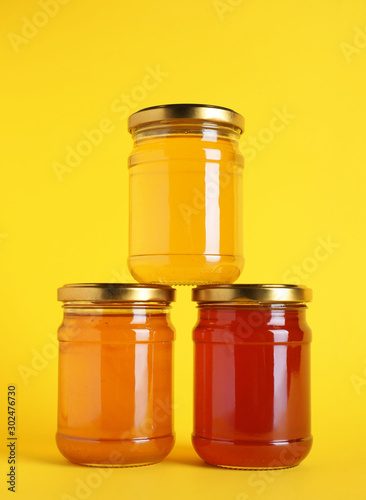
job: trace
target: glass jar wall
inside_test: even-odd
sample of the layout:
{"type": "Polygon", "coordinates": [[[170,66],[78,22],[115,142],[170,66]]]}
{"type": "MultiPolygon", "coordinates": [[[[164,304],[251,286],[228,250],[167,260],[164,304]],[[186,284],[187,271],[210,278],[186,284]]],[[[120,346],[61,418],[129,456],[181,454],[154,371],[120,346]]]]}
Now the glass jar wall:
{"type": "Polygon", "coordinates": [[[311,291],[304,287],[288,285],[229,285],[218,287],[199,287],[193,290],[193,298],[198,301],[198,322],[193,333],[195,349],[195,380],[193,445],[199,456],[209,463],[218,466],[248,469],[271,469],[292,467],[301,462],[308,454],[313,443],[310,426],[310,351],[311,331],[306,322],[306,303],[311,297],[311,291]]]}
{"type": "Polygon", "coordinates": [[[174,298],[174,291],[169,287],[152,287],[128,284],[80,284],[66,286],[59,289],[58,296],[64,303],[64,320],[58,332],[59,346],[59,375],[57,444],[62,454],[72,462],[85,465],[120,466],[146,465],[158,462],[168,455],[174,445],[174,436],[172,420],[172,347],[174,332],[169,315],[169,304],[174,298]]]}
{"type": "Polygon", "coordinates": [[[243,159],[238,146],[238,141],[244,127],[244,118],[230,109],[200,105],[182,104],[152,107],[142,110],[129,117],[129,128],[134,142],[129,161],[130,183],[130,239],[128,265],[134,278],[139,282],[177,284],[230,283],[238,278],[244,266],[243,254],[242,181],[243,159]]]}

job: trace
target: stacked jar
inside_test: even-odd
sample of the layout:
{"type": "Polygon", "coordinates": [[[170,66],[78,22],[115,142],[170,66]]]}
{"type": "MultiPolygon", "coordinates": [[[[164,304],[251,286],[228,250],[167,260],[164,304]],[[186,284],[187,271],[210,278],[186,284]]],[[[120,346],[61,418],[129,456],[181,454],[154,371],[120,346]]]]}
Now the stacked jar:
{"type": "Polygon", "coordinates": [[[208,283],[232,283],[238,278],[243,268],[242,227],[243,194],[242,185],[243,158],[240,152],[238,142],[244,127],[244,118],[230,109],[198,105],[170,105],[145,109],[133,114],[129,120],[129,127],[134,143],[132,152],[129,158],[130,186],[130,241],[128,262],[132,275],[137,281],[147,283],[165,283],[173,285],[194,285],[208,283]]]}
{"type": "Polygon", "coordinates": [[[174,285],[194,285],[192,299],[198,302],[199,317],[193,336],[195,347],[195,394],[193,444],[196,451],[205,461],[213,465],[245,469],[282,468],[297,465],[309,452],[312,441],[310,429],[310,332],[305,319],[306,304],[311,298],[310,289],[289,285],[232,285],[239,277],[244,265],[242,241],[243,213],[242,175],[244,163],[239,147],[239,139],[244,129],[244,118],[230,109],[210,105],[178,104],[143,109],[130,116],[128,126],[133,139],[133,147],[129,160],[130,220],[128,264],[132,275],[140,284],[83,284],[67,285],[59,289],[59,300],[64,301],[65,317],[60,329],[59,402],[57,443],[61,452],[72,462],[89,465],[120,466],[145,465],[159,462],[170,452],[174,441],[172,409],[172,342],[175,334],[169,318],[170,303],[174,300],[174,285]]]}

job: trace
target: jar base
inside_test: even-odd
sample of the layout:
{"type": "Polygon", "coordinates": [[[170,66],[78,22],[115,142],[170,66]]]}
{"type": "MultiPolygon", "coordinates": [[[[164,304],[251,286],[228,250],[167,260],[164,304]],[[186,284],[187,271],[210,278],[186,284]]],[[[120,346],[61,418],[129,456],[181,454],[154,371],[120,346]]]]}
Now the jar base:
{"type": "Polygon", "coordinates": [[[270,470],[291,468],[297,466],[308,454],[312,446],[312,437],[295,440],[281,440],[264,442],[254,441],[236,441],[216,440],[198,436],[192,434],[192,442],[195,450],[202,459],[208,463],[223,468],[228,468],[244,470],[270,470]]]}
{"type": "Polygon", "coordinates": [[[215,464],[211,464],[209,465],[214,465],[217,467],[226,469],[237,470],[255,471],[266,470],[281,470],[286,469],[293,468],[299,465],[300,464],[283,466],[273,467],[264,467],[266,466],[260,467],[254,467],[256,466],[249,467],[231,466],[227,465],[215,464]]]}
{"type": "Polygon", "coordinates": [[[82,439],[58,433],[56,435],[56,442],[59,450],[63,456],[71,462],[80,465],[92,467],[114,467],[112,468],[145,466],[156,464],[165,458],[173,448],[175,439],[174,435],[165,436],[150,438],[141,438],[125,440],[112,440],[82,439]]]}
{"type": "Polygon", "coordinates": [[[143,467],[157,464],[160,461],[153,461],[155,462],[151,462],[132,464],[107,464],[103,463],[99,464],[93,463],[87,463],[71,462],[85,467],[100,468],[126,468],[143,467]]]}
{"type": "Polygon", "coordinates": [[[242,256],[224,255],[190,254],[167,254],[165,255],[146,255],[130,256],[128,259],[128,264],[131,274],[138,282],[156,284],[181,285],[226,284],[232,283],[238,279],[244,266],[244,260],[242,256]]]}

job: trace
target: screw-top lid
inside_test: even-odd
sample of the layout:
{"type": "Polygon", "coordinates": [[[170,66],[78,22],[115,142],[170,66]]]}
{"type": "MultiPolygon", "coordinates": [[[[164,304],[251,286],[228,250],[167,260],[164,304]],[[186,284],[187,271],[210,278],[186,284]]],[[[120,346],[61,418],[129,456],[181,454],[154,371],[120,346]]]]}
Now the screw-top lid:
{"type": "Polygon", "coordinates": [[[194,288],[192,292],[192,300],[202,303],[228,302],[241,303],[251,303],[255,302],[264,303],[284,303],[307,302],[311,301],[312,297],[312,290],[302,285],[276,284],[233,284],[229,285],[204,285],[194,288]]]}
{"type": "Polygon", "coordinates": [[[104,301],[113,302],[117,301],[126,302],[171,302],[175,300],[175,289],[166,285],[151,285],[127,283],[82,283],[78,284],[68,284],[58,289],[58,300],[63,302],[74,301],[104,301]]]}
{"type": "Polygon", "coordinates": [[[241,134],[244,130],[244,120],[243,116],[228,108],[218,106],[199,104],[166,104],[142,109],[131,115],[128,120],[128,129],[130,132],[134,129],[139,126],[156,122],[165,122],[188,120],[195,120],[211,122],[221,124],[234,126],[240,129],[241,134]]]}

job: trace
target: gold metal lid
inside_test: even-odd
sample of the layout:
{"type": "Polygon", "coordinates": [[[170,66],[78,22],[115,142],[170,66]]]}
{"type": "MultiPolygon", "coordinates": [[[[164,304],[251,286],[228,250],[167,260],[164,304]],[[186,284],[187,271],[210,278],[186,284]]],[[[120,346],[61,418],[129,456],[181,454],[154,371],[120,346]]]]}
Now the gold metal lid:
{"type": "Polygon", "coordinates": [[[277,284],[232,284],[230,285],[204,285],[196,287],[192,291],[192,300],[202,303],[221,302],[250,303],[256,302],[265,303],[281,303],[310,302],[312,299],[312,291],[311,289],[301,285],[277,284]]]}
{"type": "Polygon", "coordinates": [[[172,104],[156,106],[142,109],[131,115],[128,120],[128,129],[130,132],[137,127],[143,124],[168,121],[193,120],[205,121],[210,122],[235,126],[240,129],[241,134],[244,130],[244,118],[243,116],[228,108],[210,105],[198,104],[189,104],[184,103],[180,104],[172,104]]]}
{"type": "Polygon", "coordinates": [[[58,289],[58,300],[63,302],[74,301],[104,301],[113,302],[117,301],[130,302],[171,302],[175,300],[175,289],[166,285],[150,285],[127,283],[82,283],[78,284],[68,284],[58,289]]]}

